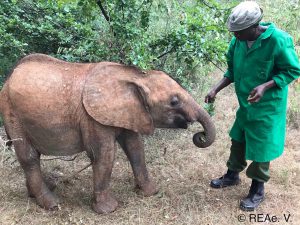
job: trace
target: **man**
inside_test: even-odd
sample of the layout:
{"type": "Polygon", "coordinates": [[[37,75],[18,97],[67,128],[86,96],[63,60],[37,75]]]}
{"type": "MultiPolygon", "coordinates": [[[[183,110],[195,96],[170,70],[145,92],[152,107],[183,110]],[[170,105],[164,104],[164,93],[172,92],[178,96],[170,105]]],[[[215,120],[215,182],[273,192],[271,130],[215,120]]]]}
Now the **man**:
{"type": "Polygon", "coordinates": [[[246,160],[251,160],[252,162],[246,170],[246,175],[253,180],[248,195],[240,203],[240,209],[247,211],[251,211],[257,208],[264,199],[264,183],[268,181],[270,177],[269,172],[270,161],[278,157],[283,153],[285,136],[286,116],[288,84],[300,76],[300,67],[298,59],[294,49],[292,38],[286,33],[276,28],[273,23],[260,23],[263,13],[257,3],[252,1],[246,1],[241,3],[233,9],[231,14],[228,19],[227,24],[229,31],[233,32],[234,36],[231,41],[227,55],[228,69],[221,81],[214,86],[205,98],[206,103],[213,102],[217,93],[234,81],[236,94],[239,102],[239,108],[236,114],[236,119],[230,132],[230,136],[232,139],[231,151],[227,164],[228,169],[226,174],[219,178],[211,181],[212,188],[221,188],[229,186],[236,185],[240,182],[239,173],[246,168],[247,164],[246,160]]]}

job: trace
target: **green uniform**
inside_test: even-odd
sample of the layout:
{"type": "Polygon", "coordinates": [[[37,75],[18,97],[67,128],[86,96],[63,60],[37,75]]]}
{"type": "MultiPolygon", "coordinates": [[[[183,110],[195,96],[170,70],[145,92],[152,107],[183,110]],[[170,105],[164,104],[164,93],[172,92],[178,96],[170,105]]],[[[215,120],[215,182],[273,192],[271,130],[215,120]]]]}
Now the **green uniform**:
{"type": "Polygon", "coordinates": [[[248,47],[246,42],[233,38],[231,42],[227,56],[228,62],[228,69],[224,76],[229,78],[235,85],[236,93],[240,106],[236,114],[236,119],[230,133],[231,138],[237,141],[246,143],[245,155],[245,159],[257,162],[268,162],[278,157],[283,153],[285,137],[287,99],[288,89],[287,85],[295,79],[300,76],[300,67],[298,58],[295,51],[292,38],[286,33],[276,28],[274,24],[270,23],[262,23],[263,26],[268,26],[267,30],[259,36],[250,49],[248,47]],[[256,103],[249,104],[247,100],[250,93],[255,87],[273,79],[277,86],[269,89],[265,92],[263,97],[256,103]]]}

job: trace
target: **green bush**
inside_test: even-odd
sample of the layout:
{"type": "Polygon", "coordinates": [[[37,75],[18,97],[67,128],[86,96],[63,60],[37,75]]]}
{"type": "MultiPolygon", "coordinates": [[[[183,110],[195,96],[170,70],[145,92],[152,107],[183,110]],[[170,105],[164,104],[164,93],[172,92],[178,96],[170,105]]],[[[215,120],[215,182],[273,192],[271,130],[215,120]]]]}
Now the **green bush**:
{"type": "Polygon", "coordinates": [[[84,25],[84,20],[80,17],[80,12],[75,5],[66,5],[62,7],[55,1],[38,1],[34,2],[30,0],[13,1],[11,0],[3,0],[0,4],[0,33],[1,37],[0,44],[0,55],[2,63],[0,70],[0,74],[7,74],[12,65],[21,57],[27,54],[37,52],[56,56],[71,61],[89,61],[85,58],[80,56],[80,51],[76,54],[68,55],[61,54],[61,49],[70,49],[82,45],[83,39],[88,47],[90,42],[94,42],[100,38],[95,31],[93,24],[88,23],[84,25]]]}
{"type": "Polygon", "coordinates": [[[159,69],[167,72],[187,87],[191,84],[194,75],[198,68],[210,62],[220,64],[224,62],[224,54],[227,48],[228,34],[225,28],[225,19],[229,12],[224,4],[222,10],[218,1],[199,1],[195,0],[181,1],[146,0],[142,1],[134,0],[80,0],[76,1],[64,0],[41,0],[37,1],[25,0],[1,0],[0,5],[0,58],[1,62],[0,71],[3,79],[19,58],[27,54],[38,52],[54,56],[69,61],[85,62],[112,61],[135,65],[144,69],[159,69]]]}

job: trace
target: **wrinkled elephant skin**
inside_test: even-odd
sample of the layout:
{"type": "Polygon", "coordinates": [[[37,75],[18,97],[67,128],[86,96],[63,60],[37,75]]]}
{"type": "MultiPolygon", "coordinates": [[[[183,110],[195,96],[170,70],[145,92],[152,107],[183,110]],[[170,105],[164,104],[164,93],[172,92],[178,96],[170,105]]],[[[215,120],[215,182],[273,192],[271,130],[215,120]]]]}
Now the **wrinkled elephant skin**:
{"type": "Polygon", "coordinates": [[[98,213],[108,213],[117,209],[118,203],[109,190],[109,186],[115,154],[115,146],[117,141],[126,154],[131,164],[137,185],[145,196],[150,196],[158,192],[155,185],[149,175],[145,164],[144,151],[141,134],[152,134],[155,128],[186,128],[190,122],[199,121],[204,128],[205,141],[193,140],[201,147],[206,147],[214,141],[215,135],[215,128],[209,117],[185,90],[166,74],[159,71],[142,71],[137,68],[109,62],[91,63],[82,64],[78,63],[69,63],[41,54],[34,54],[25,57],[17,64],[0,93],[0,110],[4,120],[4,125],[8,136],[13,142],[18,160],[24,171],[28,192],[42,208],[51,210],[57,208],[58,200],[48,187],[42,177],[40,166],[40,154],[62,156],[74,154],[85,151],[92,162],[94,189],[92,208],[98,213]]]}

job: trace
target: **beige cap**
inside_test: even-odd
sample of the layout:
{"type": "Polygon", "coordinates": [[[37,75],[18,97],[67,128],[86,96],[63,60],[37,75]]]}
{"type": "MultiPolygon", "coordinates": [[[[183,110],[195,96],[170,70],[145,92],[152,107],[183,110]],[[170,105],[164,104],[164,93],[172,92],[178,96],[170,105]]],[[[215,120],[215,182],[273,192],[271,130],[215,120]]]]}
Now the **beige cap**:
{"type": "Polygon", "coordinates": [[[234,8],[233,9],[227,21],[227,24],[228,30],[232,32],[237,31],[243,30],[248,28],[255,24],[256,24],[262,19],[263,15],[263,11],[256,2],[252,1],[244,1],[239,4],[234,8]]]}

